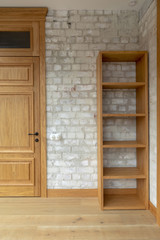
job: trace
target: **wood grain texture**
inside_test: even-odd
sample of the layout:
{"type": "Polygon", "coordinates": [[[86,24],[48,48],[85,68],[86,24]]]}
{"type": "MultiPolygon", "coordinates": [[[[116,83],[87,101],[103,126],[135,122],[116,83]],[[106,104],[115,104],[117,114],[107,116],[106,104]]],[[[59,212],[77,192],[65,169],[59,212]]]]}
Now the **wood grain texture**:
{"type": "Polygon", "coordinates": [[[157,221],[160,226],[160,147],[159,149],[160,143],[160,1],[157,1],[157,221]]]}
{"type": "Polygon", "coordinates": [[[6,20],[2,21],[1,19],[0,21],[0,31],[19,31],[17,32],[25,31],[30,32],[30,48],[0,48],[0,56],[23,56],[21,57],[28,56],[39,56],[40,54],[39,50],[40,46],[39,39],[40,32],[39,31],[39,23],[38,21],[34,22],[29,21],[23,22],[25,21],[17,21],[19,22],[14,21],[6,22],[6,20]]]}
{"type": "MultiPolygon", "coordinates": [[[[49,227],[45,225],[41,227],[37,226],[33,227],[35,226],[29,226],[20,228],[15,226],[11,227],[10,226],[9,232],[7,227],[4,227],[0,229],[1,235],[3,236],[7,236],[7,239],[12,235],[12,240],[21,239],[26,240],[30,239],[39,240],[53,240],[51,239],[58,240],[68,240],[72,239],[79,240],[77,239],[86,240],[95,240],[99,239],[100,240],[108,239],[117,240],[126,240],[130,239],[135,240],[158,240],[160,235],[160,231],[156,225],[154,226],[126,226],[128,227],[116,226],[97,227],[93,228],[92,226],[87,227],[85,226],[77,228],[68,227],[68,226],[62,228],[58,226],[54,227],[49,227]]],[[[5,240],[6,238],[3,237],[0,239],[5,240]]]]}
{"type": "MultiPolygon", "coordinates": [[[[32,192],[30,196],[46,196],[46,123],[46,114],[45,73],[45,19],[48,9],[46,8],[0,8],[0,31],[30,31],[30,48],[26,49],[4,49],[0,49],[0,60],[0,85],[2,86],[3,92],[7,92],[9,96],[12,92],[18,91],[18,95],[26,93],[25,85],[27,88],[28,94],[33,92],[28,109],[28,115],[27,115],[26,100],[18,98],[16,104],[14,104],[15,100],[8,104],[6,99],[0,103],[2,105],[1,112],[5,106],[10,104],[10,109],[14,112],[19,112],[18,116],[26,118],[26,122],[19,124],[23,126],[23,131],[14,134],[14,138],[10,138],[10,144],[15,145],[21,142],[25,147],[27,149],[23,149],[27,157],[35,158],[35,165],[36,173],[34,177],[36,187],[32,192]],[[32,136],[25,138],[24,137],[25,132],[39,132],[39,138],[40,142],[36,144],[40,148],[34,148],[34,137],[32,136]],[[31,118],[34,123],[32,126],[29,125],[27,116],[31,118]],[[27,61],[30,61],[32,55],[34,56],[32,65],[29,65],[27,61]],[[12,55],[11,59],[16,60],[16,63],[12,62],[9,66],[9,60],[12,55]],[[20,56],[22,61],[17,62],[18,56],[20,56]],[[40,80],[40,82],[35,82],[35,78],[40,80]],[[23,110],[16,105],[22,105],[23,110]],[[6,69],[6,64],[8,64],[8,69],[6,69]],[[36,69],[33,65],[37,65],[36,69]],[[30,157],[28,154],[30,149],[30,157]]],[[[10,128],[9,131],[13,130],[13,125],[16,126],[20,123],[16,119],[13,124],[9,124],[10,128]]],[[[22,186],[18,194],[19,195],[26,195],[27,189],[22,189],[22,186]]],[[[13,192],[15,197],[16,189],[15,187],[14,190],[9,193],[10,196],[13,192]]],[[[1,158],[5,157],[0,151],[1,158]]],[[[5,196],[9,188],[8,187],[4,194],[5,196]]],[[[3,196],[4,188],[0,195],[3,196]]],[[[12,153],[13,158],[17,157],[12,153]]],[[[21,153],[19,150],[19,158],[21,153]]],[[[6,158],[8,157],[7,153],[6,151],[6,158]]],[[[15,127],[14,131],[18,129],[15,127]]],[[[3,129],[3,134],[5,130],[3,129]]]]}
{"type": "Polygon", "coordinates": [[[103,189],[103,182],[100,186],[98,190],[104,193],[104,198],[102,198],[101,204],[102,209],[148,209],[148,53],[145,51],[141,52],[133,51],[115,51],[113,52],[100,52],[97,61],[97,107],[98,111],[97,113],[98,123],[98,138],[99,143],[103,140],[103,135],[102,128],[100,119],[110,117],[115,117],[119,118],[128,117],[136,117],[136,141],[103,141],[103,144],[99,144],[98,145],[98,160],[100,163],[98,167],[101,167],[98,172],[99,174],[99,182],[109,179],[137,179],[137,188],[135,194],[131,194],[131,189],[128,194],[118,194],[125,191],[122,189],[112,191],[117,191],[117,194],[106,194],[106,189],[103,189]],[[136,114],[128,114],[127,112],[120,114],[102,113],[102,101],[101,97],[103,89],[136,89],[136,114]],[[103,168],[103,150],[106,148],[137,148],[137,168],[103,168]],[[102,62],[136,62],[136,82],[103,82],[102,73],[102,62]]]}
{"type": "Polygon", "coordinates": [[[104,194],[107,195],[118,195],[116,194],[120,195],[124,195],[135,194],[137,193],[137,189],[135,188],[128,188],[130,189],[126,188],[122,189],[117,188],[119,189],[111,188],[113,189],[110,188],[108,189],[104,189],[104,194]]]}
{"type": "Polygon", "coordinates": [[[145,82],[145,87],[144,87],[137,89],[136,96],[136,106],[137,112],[143,112],[147,115],[146,116],[145,118],[137,118],[136,123],[136,131],[137,141],[141,142],[141,143],[145,144],[145,148],[140,150],[139,148],[137,151],[137,166],[141,171],[145,173],[146,178],[145,180],[141,180],[141,179],[137,180],[137,191],[138,195],[143,202],[144,202],[146,209],[148,209],[149,193],[149,176],[148,178],[149,172],[149,160],[148,153],[149,149],[148,138],[148,127],[149,129],[148,122],[148,71],[148,53],[146,52],[142,58],[135,64],[137,64],[136,69],[136,77],[137,81],[140,81],[145,82]]]}
{"type": "Polygon", "coordinates": [[[47,15],[48,9],[46,8],[26,8],[19,8],[21,7],[15,8],[10,8],[12,7],[7,8],[3,7],[4,8],[0,8],[0,22],[2,19],[2,21],[6,20],[7,21],[21,21],[19,20],[28,21],[38,21],[42,20],[45,21],[46,13],[47,15]]]}
{"type": "Polygon", "coordinates": [[[48,189],[47,192],[47,197],[51,198],[54,197],[77,197],[75,198],[84,197],[97,197],[98,195],[98,190],[96,189],[48,189]]]}
{"type": "Polygon", "coordinates": [[[145,146],[146,145],[140,142],[134,141],[104,141],[103,144],[103,148],[144,148],[145,146]]]}
{"type": "Polygon", "coordinates": [[[99,209],[98,200],[94,198],[19,198],[0,198],[0,210],[1,214],[0,229],[0,236],[2,240],[10,239],[15,240],[20,239],[27,240],[31,239],[38,240],[62,240],[80,239],[83,240],[102,240],[106,239],[119,240],[156,240],[160,239],[160,229],[156,224],[155,218],[150,211],[138,210],[131,210],[133,211],[126,210],[102,211],[99,209]]]}
{"type": "Polygon", "coordinates": [[[39,58],[7,57],[0,57],[0,66],[5,67],[5,73],[1,74],[1,79],[5,81],[4,77],[11,77],[11,72],[14,77],[22,77],[22,73],[21,66],[32,66],[30,70],[30,75],[32,76],[34,84],[28,85],[21,83],[21,86],[12,85],[6,81],[5,85],[1,86],[0,91],[0,176],[0,196],[39,196],[40,192],[39,188],[40,182],[40,145],[34,142],[35,137],[27,135],[30,133],[39,132],[40,127],[39,124],[39,58]],[[16,71],[10,71],[9,66],[16,66],[16,71]]]}
{"type": "Polygon", "coordinates": [[[115,117],[122,118],[129,117],[127,118],[132,117],[145,117],[146,115],[142,113],[131,114],[127,114],[126,113],[122,114],[104,114],[101,116],[106,117],[115,117]]]}
{"type": "Polygon", "coordinates": [[[103,128],[102,113],[103,109],[102,111],[102,55],[100,52],[97,59],[97,143],[98,147],[97,151],[98,167],[98,197],[101,209],[103,209],[103,200],[104,202],[103,193],[103,177],[102,179],[103,173],[103,153],[102,149],[103,143],[103,128]]]}
{"type": "Polygon", "coordinates": [[[137,193],[137,189],[135,188],[136,189],[129,188],[131,189],[104,189],[104,210],[109,210],[109,209],[113,210],[120,209],[145,209],[145,205],[143,201],[140,198],[137,193]]]}
{"type": "Polygon", "coordinates": [[[33,85],[33,65],[27,66],[24,65],[20,66],[20,63],[17,67],[16,65],[14,66],[10,65],[5,67],[5,66],[0,65],[0,85],[4,84],[5,86],[6,82],[8,86],[10,83],[13,87],[13,85],[18,85],[27,84],[33,85]]]}
{"type": "Polygon", "coordinates": [[[46,22],[42,21],[40,23],[40,119],[41,139],[41,197],[46,197],[47,195],[47,165],[46,167],[47,162],[47,158],[46,153],[47,155],[46,136],[46,83],[45,64],[45,23],[46,22]]]}
{"type": "Polygon", "coordinates": [[[120,82],[116,83],[112,83],[108,82],[109,83],[104,82],[106,83],[102,83],[103,90],[104,89],[135,89],[145,86],[145,83],[136,82],[130,83],[132,82],[124,83],[118,83],[120,82]]]}
{"type": "Polygon", "coordinates": [[[16,58],[12,57],[11,59],[8,57],[0,57],[0,86],[33,86],[33,63],[29,57],[28,58],[16,58]],[[15,63],[14,61],[15,59],[15,63]]]}
{"type": "Polygon", "coordinates": [[[34,163],[35,159],[31,158],[20,158],[14,159],[12,158],[8,159],[6,157],[4,161],[4,159],[0,159],[0,185],[23,185],[34,185],[34,163]]]}
{"type": "Polygon", "coordinates": [[[124,194],[126,195],[120,194],[109,194],[104,196],[104,209],[145,209],[145,205],[144,204],[140,199],[137,194],[124,194]]]}
{"type": "Polygon", "coordinates": [[[28,91],[20,92],[2,92],[1,88],[0,97],[0,148],[0,152],[33,152],[34,150],[34,145],[32,140],[28,137],[28,133],[34,131],[33,108],[33,92],[26,92],[28,91]]]}
{"type": "Polygon", "coordinates": [[[119,167],[115,168],[117,167],[113,167],[111,168],[104,168],[103,171],[103,178],[106,179],[144,179],[146,178],[144,173],[139,169],[135,167],[136,168],[132,167],[119,167]]]}
{"type": "Polygon", "coordinates": [[[147,51],[113,51],[107,52],[103,51],[101,52],[102,56],[102,61],[105,62],[136,62],[143,57],[146,52],[147,51]]]}
{"type": "Polygon", "coordinates": [[[149,209],[151,213],[155,216],[156,219],[157,217],[157,209],[149,200],[149,209]]]}
{"type": "Polygon", "coordinates": [[[24,186],[24,184],[20,185],[20,184],[17,186],[13,186],[13,184],[9,185],[6,186],[4,183],[3,187],[1,184],[0,189],[0,197],[5,197],[3,196],[10,197],[28,197],[35,196],[35,188],[34,190],[33,186],[28,185],[24,186]]]}

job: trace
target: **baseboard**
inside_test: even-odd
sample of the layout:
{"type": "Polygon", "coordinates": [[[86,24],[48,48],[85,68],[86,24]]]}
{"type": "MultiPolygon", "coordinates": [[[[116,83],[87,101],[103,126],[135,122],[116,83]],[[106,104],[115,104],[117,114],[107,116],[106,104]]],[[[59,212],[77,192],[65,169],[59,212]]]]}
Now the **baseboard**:
{"type": "Polygon", "coordinates": [[[56,197],[98,197],[98,190],[96,189],[48,189],[47,191],[47,195],[49,198],[56,197]]]}
{"type": "Polygon", "coordinates": [[[157,209],[149,200],[149,209],[153,215],[157,218],[157,209]]]}

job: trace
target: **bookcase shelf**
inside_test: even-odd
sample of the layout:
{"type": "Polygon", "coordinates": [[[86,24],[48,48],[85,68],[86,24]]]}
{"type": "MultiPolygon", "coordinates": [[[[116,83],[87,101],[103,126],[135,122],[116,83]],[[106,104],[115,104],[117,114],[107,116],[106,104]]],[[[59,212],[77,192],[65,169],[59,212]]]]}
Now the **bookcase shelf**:
{"type": "Polygon", "coordinates": [[[135,167],[122,167],[124,168],[120,167],[113,168],[109,167],[111,168],[104,168],[103,171],[103,179],[144,179],[146,178],[143,172],[141,172],[141,170],[135,167]]]}
{"type": "Polygon", "coordinates": [[[135,141],[104,141],[103,144],[103,148],[145,148],[146,145],[142,143],[135,141]]]}
{"type": "Polygon", "coordinates": [[[146,209],[145,205],[144,204],[141,200],[137,194],[132,194],[128,193],[130,194],[112,194],[104,195],[104,205],[103,209],[109,209],[107,210],[114,209],[126,209],[124,210],[131,209],[146,209]]]}
{"type": "MultiPolygon", "coordinates": [[[[98,196],[100,205],[102,210],[111,209],[148,209],[148,53],[145,51],[122,51],[106,52],[104,51],[99,53],[97,60],[97,120],[98,132],[97,130],[98,138],[98,196]],[[105,75],[105,81],[103,81],[103,71],[102,64],[104,63],[117,64],[120,62],[129,63],[134,63],[136,68],[136,81],[121,81],[121,77],[116,81],[111,81],[111,78],[107,83],[107,77],[110,75],[105,75]],[[103,151],[110,151],[109,149],[120,151],[120,148],[128,149],[127,152],[132,148],[136,148],[136,167],[130,167],[126,166],[120,167],[119,165],[114,167],[104,166],[103,151]],[[102,99],[106,96],[115,95],[113,94],[121,95],[121,100],[129,91],[133,92],[136,99],[136,111],[127,111],[120,112],[118,107],[118,111],[114,110],[110,111],[110,106],[103,109],[104,104],[102,99]],[[136,139],[126,141],[122,141],[122,138],[116,140],[108,137],[110,134],[103,136],[105,131],[111,131],[110,124],[112,129],[114,129],[114,124],[119,123],[124,120],[126,125],[128,121],[136,121],[136,125],[131,130],[136,129],[136,139]],[[131,180],[136,182],[136,188],[126,188],[122,187],[118,188],[109,188],[113,185],[106,185],[107,188],[103,187],[105,186],[104,181],[123,181],[131,180]],[[109,91],[111,95],[106,95],[109,91]],[[127,118],[132,119],[134,120],[126,120],[127,118]],[[129,89],[127,93],[126,89],[129,89]]],[[[107,99],[107,105],[112,101],[107,99]]],[[[107,165],[109,160],[105,159],[107,165]]],[[[122,128],[118,127],[115,131],[122,128]]],[[[120,101],[122,106],[123,101],[120,101]]],[[[127,132],[128,130],[128,124],[127,126],[127,132]]]]}
{"type": "Polygon", "coordinates": [[[145,83],[143,82],[136,82],[130,83],[132,82],[126,83],[118,83],[120,82],[116,83],[112,83],[108,82],[110,83],[103,82],[102,84],[102,88],[105,89],[134,89],[142,87],[146,86],[145,85],[145,83]]]}
{"type": "Polygon", "coordinates": [[[142,113],[130,114],[104,114],[103,112],[102,116],[103,118],[110,117],[121,117],[119,118],[123,117],[121,118],[130,117],[145,117],[146,115],[142,113]]]}

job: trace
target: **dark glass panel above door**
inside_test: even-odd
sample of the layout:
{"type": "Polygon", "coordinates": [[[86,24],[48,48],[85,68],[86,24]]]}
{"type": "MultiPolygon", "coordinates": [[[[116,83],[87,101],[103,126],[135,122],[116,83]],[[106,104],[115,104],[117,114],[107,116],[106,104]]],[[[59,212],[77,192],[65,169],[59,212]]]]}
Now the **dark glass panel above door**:
{"type": "Polygon", "coordinates": [[[20,32],[12,31],[0,31],[0,48],[30,48],[30,32],[28,31],[18,31],[20,32]]]}

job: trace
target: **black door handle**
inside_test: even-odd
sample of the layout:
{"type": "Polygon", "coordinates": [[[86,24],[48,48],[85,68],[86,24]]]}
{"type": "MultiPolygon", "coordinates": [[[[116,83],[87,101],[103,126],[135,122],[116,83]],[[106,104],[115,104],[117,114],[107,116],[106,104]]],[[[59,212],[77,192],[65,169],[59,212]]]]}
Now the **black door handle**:
{"type": "Polygon", "coordinates": [[[30,133],[27,135],[33,135],[38,136],[40,134],[37,132],[33,133],[35,134],[30,133]]]}

